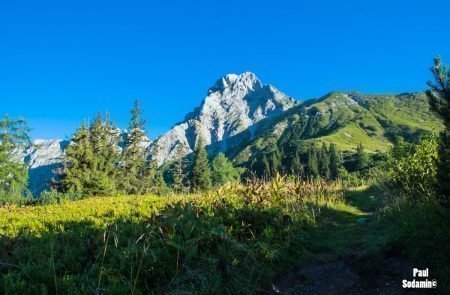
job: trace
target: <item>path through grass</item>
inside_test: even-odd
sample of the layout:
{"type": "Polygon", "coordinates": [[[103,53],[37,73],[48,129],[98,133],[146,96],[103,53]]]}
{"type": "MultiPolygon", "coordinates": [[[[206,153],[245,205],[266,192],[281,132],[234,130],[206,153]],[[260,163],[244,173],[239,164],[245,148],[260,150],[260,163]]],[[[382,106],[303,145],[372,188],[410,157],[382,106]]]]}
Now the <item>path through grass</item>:
{"type": "Polygon", "coordinates": [[[322,208],[327,211],[323,218],[312,231],[307,246],[310,252],[308,257],[297,266],[280,273],[272,286],[273,290],[277,293],[292,294],[327,294],[364,293],[368,291],[391,294],[401,293],[401,279],[410,275],[411,269],[409,261],[402,253],[390,245],[390,236],[389,229],[380,221],[378,212],[384,205],[385,198],[380,190],[375,187],[358,187],[346,191],[345,196],[346,202],[338,205],[332,209],[322,208]]]}

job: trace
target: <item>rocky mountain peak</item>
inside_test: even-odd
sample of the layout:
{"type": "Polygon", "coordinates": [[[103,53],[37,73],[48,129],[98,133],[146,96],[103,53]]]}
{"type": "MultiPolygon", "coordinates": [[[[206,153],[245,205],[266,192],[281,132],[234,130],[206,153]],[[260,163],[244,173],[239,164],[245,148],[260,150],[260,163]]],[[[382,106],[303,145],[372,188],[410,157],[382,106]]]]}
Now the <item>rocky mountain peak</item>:
{"type": "Polygon", "coordinates": [[[186,116],[184,121],[176,125],[168,132],[160,137],[152,147],[152,156],[160,165],[176,157],[177,146],[181,144],[183,148],[183,155],[192,152],[199,137],[202,137],[206,145],[214,145],[218,151],[224,152],[231,146],[239,144],[239,133],[249,132],[247,139],[253,136],[251,127],[262,120],[278,114],[294,106],[297,102],[270,85],[264,85],[251,71],[238,75],[232,73],[222,77],[208,90],[207,95],[200,106],[186,116]]]}
{"type": "Polygon", "coordinates": [[[208,95],[217,91],[222,92],[226,90],[233,91],[240,90],[242,91],[259,89],[264,86],[254,73],[246,72],[240,75],[232,74],[226,75],[222,77],[208,90],[208,95]]]}

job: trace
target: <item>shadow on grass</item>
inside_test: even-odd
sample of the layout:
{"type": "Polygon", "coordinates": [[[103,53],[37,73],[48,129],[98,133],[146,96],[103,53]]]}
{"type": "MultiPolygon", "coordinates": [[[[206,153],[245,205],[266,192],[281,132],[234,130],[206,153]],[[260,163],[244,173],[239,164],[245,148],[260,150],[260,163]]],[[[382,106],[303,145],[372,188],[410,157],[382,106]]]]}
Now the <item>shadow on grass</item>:
{"type": "MultiPolygon", "coordinates": [[[[383,290],[387,292],[398,290],[401,276],[410,277],[411,265],[403,252],[404,240],[393,239],[388,227],[369,216],[365,210],[373,205],[372,200],[366,201],[364,192],[356,191],[348,194],[348,205],[314,206],[299,212],[286,214],[282,207],[257,205],[236,206],[225,202],[207,205],[192,205],[188,203],[169,204],[160,214],[147,218],[140,216],[131,216],[103,225],[97,221],[64,222],[47,225],[45,230],[27,231],[12,239],[0,238],[0,294],[157,294],[176,293],[241,294],[272,293],[271,282],[287,293],[302,293],[301,290],[321,293],[330,291],[354,292],[383,290]],[[361,223],[359,218],[368,218],[361,223]]],[[[110,216],[99,216],[101,220],[112,220],[114,215],[112,211],[110,216]]]]}
{"type": "MultiPolygon", "coordinates": [[[[146,219],[131,216],[126,220],[117,220],[113,223],[99,226],[97,222],[82,221],[47,224],[45,230],[35,231],[28,229],[11,240],[4,236],[0,241],[0,293],[9,294],[64,294],[68,293],[79,294],[140,294],[189,293],[231,294],[238,293],[245,294],[264,293],[267,285],[277,270],[291,265],[306,255],[305,245],[311,225],[307,212],[288,214],[282,208],[259,205],[245,205],[239,208],[226,203],[203,206],[180,202],[166,207],[160,214],[146,219]]],[[[331,213],[331,209],[323,209],[326,214],[331,213]]],[[[100,216],[106,220],[114,215],[110,216],[100,216]]]]}
{"type": "Polygon", "coordinates": [[[448,260],[449,260],[448,239],[444,237],[445,225],[435,223],[441,219],[434,213],[422,207],[423,212],[413,211],[389,214],[378,211],[386,206],[386,198],[377,187],[368,187],[363,189],[354,189],[346,192],[346,202],[350,206],[336,209],[322,208],[321,221],[309,231],[310,237],[304,247],[310,251],[308,258],[298,264],[279,273],[274,281],[272,288],[284,294],[364,294],[368,293],[403,294],[402,280],[407,279],[412,280],[412,267],[434,269],[433,278],[442,281],[438,292],[445,294],[448,290],[447,282],[449,273],[448,260]],[[417,226],[425,220],[429,219],[428,225],[417,226]]]}

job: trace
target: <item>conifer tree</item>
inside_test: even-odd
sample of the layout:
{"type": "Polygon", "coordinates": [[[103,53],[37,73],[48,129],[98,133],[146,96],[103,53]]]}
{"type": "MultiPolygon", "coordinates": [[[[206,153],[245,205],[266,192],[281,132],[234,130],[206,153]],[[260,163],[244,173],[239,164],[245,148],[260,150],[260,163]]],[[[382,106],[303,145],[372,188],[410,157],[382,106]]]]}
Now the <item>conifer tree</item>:
{"type": "Polygon", "coordinates": [[[66,156],[64,164],[64,171],[62,177],[61,175],[63,190],[65,191],[78,192],[82,194],[89,194],[88,187],[92,180],[92,172],[95,166],[94,152],[93,151],[90,142],[90,134],[85,121],[84,121],[71,140],[71,144],[66,148],[66,156]]]}
{"type": "Polygon", "coordinates": [[[303,167],[301,162],[300,155],[298,151],[296,151],[294,156],[292,160],[291,167],[291,172],[298,175],[302,175],[303,171],[303,167]]]}
{"type": "Polygon", "coordinates": [[[271,176],[272,174],[270,164],[268,159],[265,153],[262,157],[262,170],[263,168],[261,175],[264,176],[271,176]]]}
{"type": "Polygon", "coordinates": [[[219,153],[212,161],[212,184],[215,186],[220,186],[226,183],[231,182],[237,181],[240,177],[240,173],[238,169],[234,167],[232,163],[223,153],[219,153]]]}
{"type": "Polygon", "coordinates": [[[163,176],[163,174],[161,170],[157,170],[155,173],[152,192],[156,193],[157,194],[162,194],[167,192],[168,190],[168,188],[163,176]]]}
{"type": "Polygon", "coordinates": [[[175,160],[172,164],[170,168],[170,172],[172,179],[172,188],[177,192],[184,192],[187,187],[186,183],[187,179],[187,170],[189,163],[188,159],[185,156],[184,152],[185,146],[182,142],[178,142],[176,148],[175,156],[175,160]]]}
{"type": "Polygon", "coordinates": [[[131,119],[129,125],[129,129],[125,139],[120,164],[119,186],[122,191],[128,194],[142,194],[149,193],[152,187],[154,180],[156,167],[154,162],[150,161],[147,154],[145,145],[147,140],[145,131],[144,130],[145,120],[141,119],[142,111],[137,99],[131,112],[131,119]]]}
{"type": "Polygon", "coordinates": [[[207,153],[204,143],[203,138],[199,137],[196,147],[194,151],[194,158],[192,170],[191,175],[191,181],[194,191],[208,190],[211,186],[211,171],[209,165],[207,153]]]}
{"type": "Polygon", "coordinates": [[[366,169],[369,165],[369,156],[365,150],[361,142],[357,147],[356,158],[356,170],[359,171],[366,169]]]}
{"type": "Polygon", "coordinates": [[[116,166],[119,160],[119,152],[118,148],[119,136],[112,126],[109,117],[108,113],[103,121],[102,114],[98,114],[96,118],[89,128],[89,140],[94,157],[91,182],[89,184],[89,188],[90,194],[104,196],[112,195],[116,193],[116,183],[117,171],[116,166]]]}
{"type": "Polygon", "coordinates": [[[429,100],[430,108],[443,119],[446,129],[446,130],[440,133],[440,143],[438,153],[439,157],[437,179],[438,177],[438,188],[439,192],[447,202],[450,201],[450,69],[446,66],[442,64],[441,58],[438,57],[434,59],[434,66],[430,68],[434,78],[434,82],[431,81],[427,83],[432,88],[426,92],[429,100]]]}
{"type": "Polygon", "coordinates": [[[319,173],[322,177],[329,178],[330,176],[330,157],[329,152],[326,146],[326,144],[324,141],[320,150],[319,157],[319,173]]]}
{"type": "Polygon", "coordinates": [[[275,176],[276,173],[281,171],[282,170],[281,159],[281,155],[278,149],[275,150],[275,151],[270,154],[270,174],[271,176],[275,176]]]}
{"type": "Polygon", "coordinates": [[[331,142],[329,150],[330,158],[330,174],[333,179],[336,179],[339,175],[339,170],[342,166],[342,162],[340,154],[335,144],[331,142]]]}
{"type": "Polygon", "coordinates": [[[308,156],[308,173],[310,177],[314,178],[319,176],[320,175],[319,170],[318,158],[318,154],[316,146],[313,144],[312,143],[309,147],[308,156]]]}
{"type": "Polygon", "coordinates": [[[119,159],[119,154],[118,145],[119,137],[115,129],[110,122],[108,114],[104,120],[99,113],[89,127],[84,121],[71,140],[71,142],[66,151],[66,158],[63,173],[61,176],[62,181],[62,190],[77,192],[86,195],[107,196],[116,194],[117,163],[119,159]]]}
{"type": "Polygon", "coordinates": [[[25,163],[21,163],[13,159],[12,155],[15,150],[24,148],[30,142],[28,135],[29,129],[26,121],[22,119],[13,120],[6,116],[0,123],[0,198],[4,197],[10,199],[13,195],[19,199],[27,190],[28,176],[28,168],[25,163]]]}

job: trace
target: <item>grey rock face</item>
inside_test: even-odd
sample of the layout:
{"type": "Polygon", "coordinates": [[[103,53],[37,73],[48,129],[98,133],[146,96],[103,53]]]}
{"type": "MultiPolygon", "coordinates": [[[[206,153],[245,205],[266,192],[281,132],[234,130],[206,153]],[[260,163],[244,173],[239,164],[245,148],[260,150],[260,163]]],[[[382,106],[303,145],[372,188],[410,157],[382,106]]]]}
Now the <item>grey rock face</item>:
{"type": "Polygon", "coordinates": [[[29,190],[35,195],[39,195],[44,190],[49,188],[49,182],[54,178],[58,178],[54,170],[61,167],[64,160],[64,151],[70,141],[58,140],[36,140],[28,147],[19,153],[17,157],[19,161],[23,161],[29,165],[29,190]]]}
{"type": "Polygon", "coordinates": [[[150,149],[151,156],[159,165],[176,158],[177,146],[181,144],[183,148],[183,155],[190,154],[201,136],[206,144],[215,146],[217,151],[226,151],[239,143],[240,134],[246,132],[245,137],[253,137],[253,131],[252,126],[264,119],[281,113],[296,105],[296,101],[282,93],[270,85],[264,85],[253,73],[247,72],[240,75],[230,74],[221,78],[209,89],[206,97],[199,108],[188,114],[183,122],[177,124],[169,131],[157,139],[150,149]]]}

